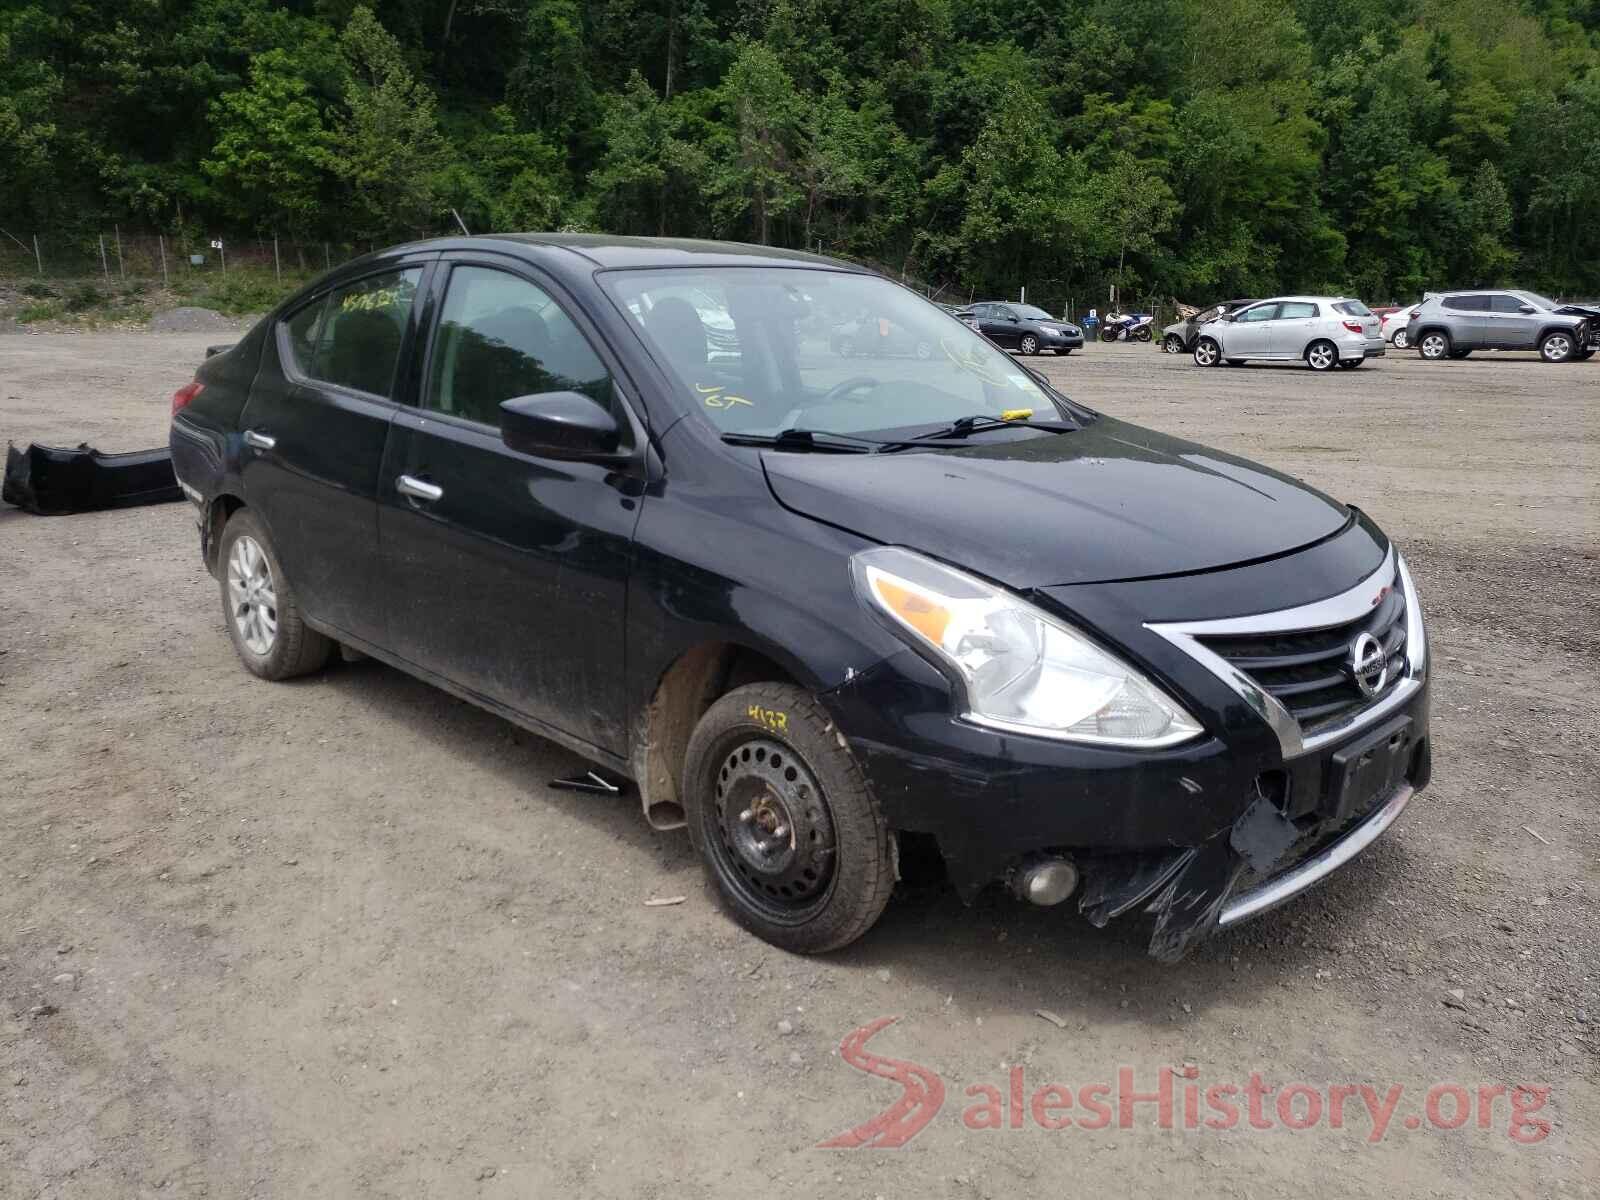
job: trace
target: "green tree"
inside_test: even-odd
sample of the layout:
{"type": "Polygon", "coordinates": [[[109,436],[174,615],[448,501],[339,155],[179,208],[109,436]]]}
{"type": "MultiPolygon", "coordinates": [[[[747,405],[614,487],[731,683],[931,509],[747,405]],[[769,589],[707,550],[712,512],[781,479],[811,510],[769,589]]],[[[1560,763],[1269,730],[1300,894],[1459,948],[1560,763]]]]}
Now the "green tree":
{"type": "Polygon", "coordinates": [[[346,117],[334,133],[335,171],[349,189],[354,229],[362,236],[375,237],[422,230],[436,224],[441,213],[434,175],[445,165],[446,153],[435,115],[435,101],[431,90],[411,74],[398,41],[380,25],[368,7],[356,7],[341,40],[351,75],[345,94],[346,117]]]}

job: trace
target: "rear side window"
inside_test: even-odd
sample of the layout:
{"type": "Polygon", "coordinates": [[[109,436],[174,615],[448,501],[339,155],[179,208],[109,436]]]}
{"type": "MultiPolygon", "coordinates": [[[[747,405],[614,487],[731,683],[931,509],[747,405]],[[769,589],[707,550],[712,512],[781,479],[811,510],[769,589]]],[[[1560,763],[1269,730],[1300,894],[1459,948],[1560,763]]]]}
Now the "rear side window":
{"type": "Polygon", "coordinates": [[[337,290],[291,315],[284,325],[296,369],[312,379],[391,399],[396,365],[405,328],[422,273],[421,267],[367,277],[337,290]]]}
{"type": "Polygon", "coordinates": [[[1280,305],[1278,319],[1306,319],[1318,316],[1318,305],[1310,302],[1287,302],[1280,305]]]}
{"type": "Polygon", "coordinates": [[[1362,302],[1358,300],[1348,300],[1336,303],[1332,306],[1337,312],[1347,315],[1362,317],[1373,315],[1372,311],[1362,302]]]}
{"type": "Polygon", "coordinates": [[[610,374],[580,330],[547,292],[523,278],[492,268],[462,264],[451,273],[431,359],[426,407],[498,428],[502,401],[541,392],[571,390],[585,394],[615,412],[610,374]]]}
{"type": "Polygon", "coordinates": [[[1444,298],[1442,302],[1443,307],[1450,310],[1474,312],[1489,311],[1489,297],[1478,295],[1468,295],[1466,296],[1449,296],[1444,298]]]}

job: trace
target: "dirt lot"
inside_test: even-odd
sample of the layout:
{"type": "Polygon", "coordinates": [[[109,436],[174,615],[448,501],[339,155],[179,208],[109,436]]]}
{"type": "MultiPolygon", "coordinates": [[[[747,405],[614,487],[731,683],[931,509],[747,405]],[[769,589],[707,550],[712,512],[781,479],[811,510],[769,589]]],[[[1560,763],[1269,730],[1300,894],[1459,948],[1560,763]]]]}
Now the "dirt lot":
{"type": "MultiPolygon", "coordinates": [[[[683,836],[650,833],[634,803],[552,791],[545,782],[577,765],[571,756],[392,670],[362,663],[288,686],[260,683],[235,664],[186,504],[51,520],[0,511],[0,1194],[6,1197],[257,1196],[968,1196],[1323,1193],[1370,1196],[1595,1194],[1600,1174],[1600,632],[1600,362],[1556,368],[1508,355],[1427,366],[1409,355],[1324,379],[1299,368],[1201,369],[1143,347],[1099,347],[1043,366],[1091,405],[1285,468],[1365,508],[1404,545],[1431,615],[1436,779],[1389,836],[1318,892],[1210,944],[1175,969],[1148,960],[1138,924],[1106,929],[988,895],[971,910],[937,889],[899,896],[872,935],[822,961],[788,957],[743,934],[717,912],[683,836]],[[1141,1093],[1186,1063],[1203,1095],[1212,1085],[1309,1083],[1327,1103],[1314,1129],[1288,1131],[1270,1094],[1261,1117],[1276,1128],[1186,1129],[1181,1075],[1171,1130],[1143,1103],[1129,1128],[1042,1130],[1010,1085],[1115,1083],[1125,1065],[1141,1093]],[[944,1109],[901,1150],[816,1148],[899,1098],[900,1088],[840,1060],[841,1037],[889,1015],[871,1050],[922,1064],[944,1080],[944,1109]],[[1549,1086],[1548,1138],[1515,1142],[1507,1096],[1479,1104],[1479,1084],[1549,1086]],[[1382,1140],[1359,1097],[1330,1128],[1332,1084],[1405,1088],[1382,1140]],[[1434,1083],[1465,1085],[1474,1110],[1461,1129],[1436,1128],[1423,1097],[1434,1083]],[[962,1120],[992,1084],[1023,1128],[975,1131],[962,1120]]],[[[0,336],[0,436],[125,450],[164,442],[168,398],[215,333],[0,336]]],[[[1447,1089],[1432,1115],[1452,1124],[1456,1100],[1447,1089]]]]}

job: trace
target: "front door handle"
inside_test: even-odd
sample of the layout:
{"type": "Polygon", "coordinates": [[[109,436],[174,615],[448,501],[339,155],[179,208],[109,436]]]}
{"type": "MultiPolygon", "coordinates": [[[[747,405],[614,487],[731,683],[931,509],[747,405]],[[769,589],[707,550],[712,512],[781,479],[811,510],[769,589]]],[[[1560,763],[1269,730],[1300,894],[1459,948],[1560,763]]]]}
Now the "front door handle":
{"type": "Polygon", "coordinates": [[[442,487],[408,475],[400,475],[397,480],[397,489],[401,494],[426,502],[436,502],[444,495],[442,487]]]}
{"type": "Polygon", "coordinates": [[[246,430],[243,435],[243,440],[247,445],[260,450],[270,450],[274,448],[276,443],[275,438],[258,432],[254,430],[246,430]]]}

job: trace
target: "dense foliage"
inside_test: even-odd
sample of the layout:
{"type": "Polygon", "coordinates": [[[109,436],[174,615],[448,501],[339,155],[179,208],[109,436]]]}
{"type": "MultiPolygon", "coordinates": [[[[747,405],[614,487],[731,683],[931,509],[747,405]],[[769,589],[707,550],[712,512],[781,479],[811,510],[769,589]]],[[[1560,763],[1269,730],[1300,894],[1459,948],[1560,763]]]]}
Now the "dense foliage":
{"type": "Polygon", "coordinates": [[[1133,294],[1208,297],[1316,287],[1406,299],[1429,287],[1515,281],[1567,295],[1600,291],[1600,0],[1020,0],[1007,6],[912,0],[396,0],[369,8],[347,0],[0,0],[0,214],[20,229],[95,229],[109,222],[385,240],[451,228],[453,206],[475,231],[568,228],[720,237],[820,248],[966,289],[1085,297],[1118,280],[1133,294]]]}

